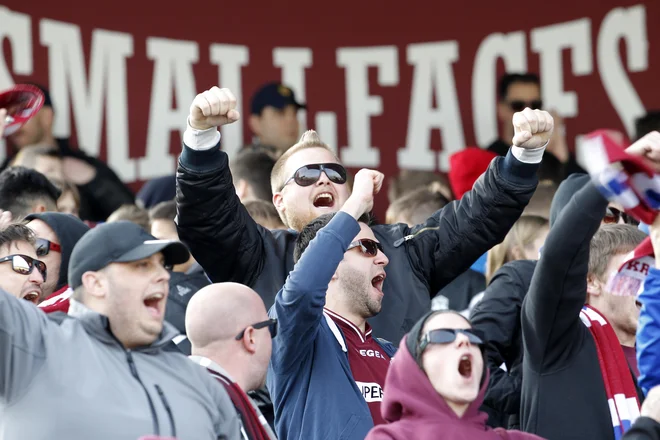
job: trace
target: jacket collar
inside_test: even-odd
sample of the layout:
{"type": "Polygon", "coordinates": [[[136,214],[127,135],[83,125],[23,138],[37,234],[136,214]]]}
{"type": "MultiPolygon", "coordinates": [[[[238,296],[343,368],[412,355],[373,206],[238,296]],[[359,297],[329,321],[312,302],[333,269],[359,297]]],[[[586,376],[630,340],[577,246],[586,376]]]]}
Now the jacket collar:
{"type": "Polygon", "coordinates": [[[235,382],[235,381],[224,368],[212,360],[208,358],[201,356],[192,355],[188,358],[195,363],[205,367],[205,368],[223,376],[230,380],[231,382],[235,382]]]}
{"type": "MultiPolygon", "coordinates": [[[[111,333],[108,317],[98,313],[88,308],[80,302],[70,299],[70,305],[68,315],[78,319],[88,334],[103,343],[121,345],[115,336],[111,333]]],[[[163,323],[163,329],[157,340],[149,346],[138,347],[132,351],[151,351],[161,349],[171,343],[173,338],[180,334],[172,325],[165,321],[163,323]]]]}

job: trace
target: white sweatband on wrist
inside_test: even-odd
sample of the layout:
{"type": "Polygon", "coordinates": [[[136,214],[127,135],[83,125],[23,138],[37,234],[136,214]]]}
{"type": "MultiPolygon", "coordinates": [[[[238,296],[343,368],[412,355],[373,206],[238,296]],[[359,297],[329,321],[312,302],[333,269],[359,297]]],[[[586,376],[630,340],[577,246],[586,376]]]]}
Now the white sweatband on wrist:
{"type": "Polygon", "coordinates": [[[511,151],[513,156],[520,161],[524,163],[535,164],[541,162],[545,150],[549,142],[547,142],[542,146],[537,148],[531,149],[527,149],[515,146],[515,145],[511,147],[511,151]]]}
{"type": "Polygon", "coordinates": [[[216,126],[205,130],[199,130],[192,128],[187,121],[187,128],[184,133],[183,137],[183,141],[186,146],[194,150],[201,151],[208,150],[216,146],[220,142],[221,135],[216,126]]]}

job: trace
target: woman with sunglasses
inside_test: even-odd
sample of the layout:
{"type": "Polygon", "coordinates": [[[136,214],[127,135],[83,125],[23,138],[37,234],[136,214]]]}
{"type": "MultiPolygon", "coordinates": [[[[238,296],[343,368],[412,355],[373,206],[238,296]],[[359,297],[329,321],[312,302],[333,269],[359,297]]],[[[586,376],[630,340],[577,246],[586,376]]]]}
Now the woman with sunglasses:
{"type": "Polygon", "coordinates": [[[486,414],[478,411],[483,400],[488,382],[488,370],[485,366],[483,357],[484,341],[482,336],[472,328],[470,322],[458,313],[452,311],[430,312],[416,324],[408,335],[404,337],[388,372],[381,409],[382,415],[389,424],[379,425],[371,430],[365,440],[487,440],[508,439],[512,440],[541,439],[537,436],[517,431],[506,431],[500,428],[492,429],[486,426],[486,414]]]}

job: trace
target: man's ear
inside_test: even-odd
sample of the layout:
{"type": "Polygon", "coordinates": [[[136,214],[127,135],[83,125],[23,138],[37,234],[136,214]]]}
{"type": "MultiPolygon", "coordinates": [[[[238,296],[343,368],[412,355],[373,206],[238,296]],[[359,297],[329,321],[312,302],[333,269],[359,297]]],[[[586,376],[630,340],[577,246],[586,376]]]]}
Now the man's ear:
{"type": "Polygon", "coordinates": [[[239,181],[235,183],[235,187],[236,193],[239,199],[242,201],[246,199],[248,195],[249,191],[249,186],[246,180],[242,179],[239,180],[239,181]]]}
{"type": "Polygon", "coordinates": [[[283,196],[281,192],[275,192],[277,193],[273,193],[273,199],[272,197],[273,204],[277,210],[278,212],[283,213],[285,210],[283,199],[283,196]]]}
{"type": "Polygon", "coordinates": [[[253,355],[256,351],[255,329],[250,326],[246,328],[243,337],[241,341],[246,351],[253,355]]]}
{"type": "Polygon", "coordinates": [[[248,120],[248,124],[251,131],[256,137],[260,136],[260,131],[261,133],[260,126],[260,115],[256,115],[252,114],[248,120]]]}
{"type": "Polygon", "coordinates": [[[603,290],[604,284],[599,278],[592,274],[587,274],[587,292],[589,296],[597,297],[601,295],[603,290]]]}
{"type": "Polygon", "coordinates": [[[102,298],[106,296],[107,288],[107,276],[102,272],[87,271],[82,276],[82,283],[85,289],[85,293],[93,297],[98,298],[102,298]]]}

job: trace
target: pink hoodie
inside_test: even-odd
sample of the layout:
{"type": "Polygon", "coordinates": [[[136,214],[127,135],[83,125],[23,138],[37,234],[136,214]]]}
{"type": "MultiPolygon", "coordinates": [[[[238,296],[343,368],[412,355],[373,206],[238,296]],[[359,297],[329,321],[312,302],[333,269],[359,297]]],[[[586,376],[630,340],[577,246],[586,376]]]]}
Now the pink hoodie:
{"type": "Polygon", "coordinates": [[[508,431],[500,428],[494,429],[486,426],[487,415],[479,410],[484,398],[488,382],[488,372],[478,396],[469,406],[463,417],[459,418],[435,390],[426,375],[418,365],[408,350],[404,336],[387,374],[381,411],[387,424],[374,427],[364,440],[502,440],[541,440],[538,436],[518,431],[508,431]]]}

